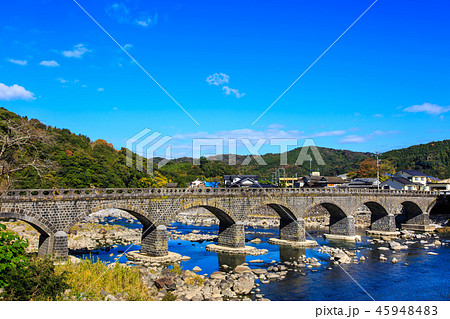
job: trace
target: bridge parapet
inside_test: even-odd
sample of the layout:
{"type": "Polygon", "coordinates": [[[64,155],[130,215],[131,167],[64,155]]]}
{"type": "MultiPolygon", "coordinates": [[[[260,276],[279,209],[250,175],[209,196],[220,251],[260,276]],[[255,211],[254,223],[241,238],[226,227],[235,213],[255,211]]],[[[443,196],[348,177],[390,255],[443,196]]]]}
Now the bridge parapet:
{"type": "Polygon", "coordinates": [[[130,188],[89,188],[85,189],[26,189],[8,190],[0,191],[0,201],[42,200],[47,199],[53,200],[58,199],[91,198],[111,198],[120,197],[124,198],[143,197],[159,197],[163,196],[174,197],[179,197],[191,195],[200,196],[222,196],[267,194],[275,196],[282,195],[304,196],[313,195],[378,195],[401,196],[438,196],[440,192],[434,191],[426,191],[371,189],[324,188],[214,188],[130,188]]]}

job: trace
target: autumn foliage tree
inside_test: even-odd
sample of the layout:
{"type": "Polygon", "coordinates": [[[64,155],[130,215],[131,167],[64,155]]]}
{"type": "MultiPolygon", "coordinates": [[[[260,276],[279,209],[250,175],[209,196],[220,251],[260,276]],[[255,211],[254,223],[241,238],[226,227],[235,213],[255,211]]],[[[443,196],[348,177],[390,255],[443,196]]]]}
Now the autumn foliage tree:
{"type": "MultiPolygon", "coordinates": [[[[359,169],[354,172],[349,173],[349,177],[354,178],[377,178],[377,162],[375,158],[368,158],[360,163],[359,169]]],[[[380,180],[383,181],[389,177],[386,175],[395,174],[395,169],[392,163],[388,160],[384,160],[379,162],[379,168],[380,180]]]]}

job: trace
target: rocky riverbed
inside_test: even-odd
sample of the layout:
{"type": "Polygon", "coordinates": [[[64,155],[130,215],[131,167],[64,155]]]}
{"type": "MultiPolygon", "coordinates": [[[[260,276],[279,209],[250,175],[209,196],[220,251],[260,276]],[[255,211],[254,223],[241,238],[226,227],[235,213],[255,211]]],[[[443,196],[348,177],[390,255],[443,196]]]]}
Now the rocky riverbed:
{"type": "MultiPolygon", "coordinates": [[[[198,220],[192,221],[200,226],[184,226],[178,223],[168,227],[171,239],[168,249],[191,257],[190,261],[172,264],[156,264],[127,260],[124,255],[119,261],[125,267],[136,267],[140,272],[142,281],[148,286],[154,300],[261,300],[277,298],[268,287],[278,286],[295,278],[296,282],[305,276],[315,276],[319,273],[326,273],[340,267],[356,267],[352,272],[364,271],[369,264],[381,265],[385,271],[392,271],[391,267],[411,267],[411,256],[420,255],[438,260],[446,250],[439,249],[449,245],[447,232],[448,228],[439,228],[436,233],[418,233],[402,230],[399,237],[380,236],[379,238],[363,237],[363,243],[335,243],[322,239],[320,230],[311,233],[321,246],[316,248],[298,249],[282,249],[277,246],[268,244],[268,238],[277,236],[277,228],[248,227],[246,237],[247,245],[252,245],[256,248],[269,250],[268,254],[255,257],[248,256],[235,257],[232,263],[224,262],[222,255],[205,251],[205,246],[217,240],[217,225],[205,226],[198,220]],[[291,251],[302,251],[297,256],[291,251]]],[[[113,261],[132,243],[139,244],[142,230],[138,222],[126,213],[112,211],[107,214],[94,214],[87,220],[76,225],[68,234],[70,252],[87,257],[95,250],[102,250],[109,260],[98,256],[97,260],[113,261]]],[[[39,234],[25,222],[6,222],[8,228],[30,240],[30,251],[37,251],[39,234]]],[[[105,291],[105,300],[127,300],[123,295],[112,296],[105,291]]],[[[183,219],[188,225],[192,225],[189,221],[183,219]]],[[[305,284],[315,280],[309,279],[305,284]]]]}

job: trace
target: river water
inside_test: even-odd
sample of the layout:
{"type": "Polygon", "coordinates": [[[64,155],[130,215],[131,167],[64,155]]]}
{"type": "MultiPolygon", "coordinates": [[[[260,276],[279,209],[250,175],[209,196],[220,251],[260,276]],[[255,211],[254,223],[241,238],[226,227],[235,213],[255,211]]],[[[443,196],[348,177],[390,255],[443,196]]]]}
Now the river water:
{"type": "MultiPolygon", "coordinates": [[[[410,245],[409,249],[395,252],[391,251],[381,251],[389,261],[379,261],[380,252],[377,245],[368,244],[370,237],[362,236],[362,241],[357,243],[341,242],[330,242],[322,237],[323,231],[311,230],[307,231],[320,245],[324,245],[357,250],[357,257],[364,256],[367,260],[358,264],[333,265],[326,254],[319,253],[317,248],[297,249],[268,244],[267,239],[278,236],[278,229],[263,229],[248,227],[246,231],[246,239],[260,238],[263,242],[256,244],[247,241],[246,245],[268,250],[268,254],[257,256],[234,256],[206,251],[205,246],[214,242],[206,241],[201,243],[179,240],[169,240],[169,250],[190,257],[190,260],[180,262],[183,269],[191,269],[198,265],[202,270],[199,274],[209,274],[218,270],[226,270],[221,266],[226,265],[232,267],[247,262],[251,268],[262,268],[273,265],[273,261],[284,262],[304,255],[317,258],[323,266],[315,268],[302,270],[305,275],[290,270],[284,280],[261,284],[260,289],[265,298],[272,300],[314,300],[319,301],[362,300],[446,300],[450,300],[450,237],[440,237],[444,245],[427,249],[422,245],[410,245]],[[400,261],[395,264],[390,262],[393,256],[400,261]],[[264,261],[261,263],[248,263],[256,259],[264,261]],[[434,251],[437,255],[426,254],[434,251]]],[[[112,247],[94,250],[89,254],[75,255],[79,257],[112,262],[124,251],[140,250],[140,245],[112,247]]],[[[172,223],[172,227],[184,234],[197,230],[203,233],[218,234],[218,226],[205,227],[172,223]]],[[[117,220],[113,222],[130,228],[142,228],[140,224],[128,223],[124,220],[117,220]]],[[[125,255],[119,259],[119,263],[126,263],[127,259],[125,255]]]]}

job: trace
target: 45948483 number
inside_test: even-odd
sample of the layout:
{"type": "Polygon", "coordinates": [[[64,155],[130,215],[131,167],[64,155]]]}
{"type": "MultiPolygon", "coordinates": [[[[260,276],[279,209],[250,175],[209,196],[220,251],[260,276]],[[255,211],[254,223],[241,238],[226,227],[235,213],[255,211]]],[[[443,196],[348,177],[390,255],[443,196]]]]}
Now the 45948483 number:
{"type": "Polygon", "coordinates": [[[380,315],[386,316],[391,315],[427,315],[434,316],[438,314],[437,307],[438,306],[404,306],[400,307],[396,306],[380,306],[376,309],[375,313],[376,312],[380,315]]]}

